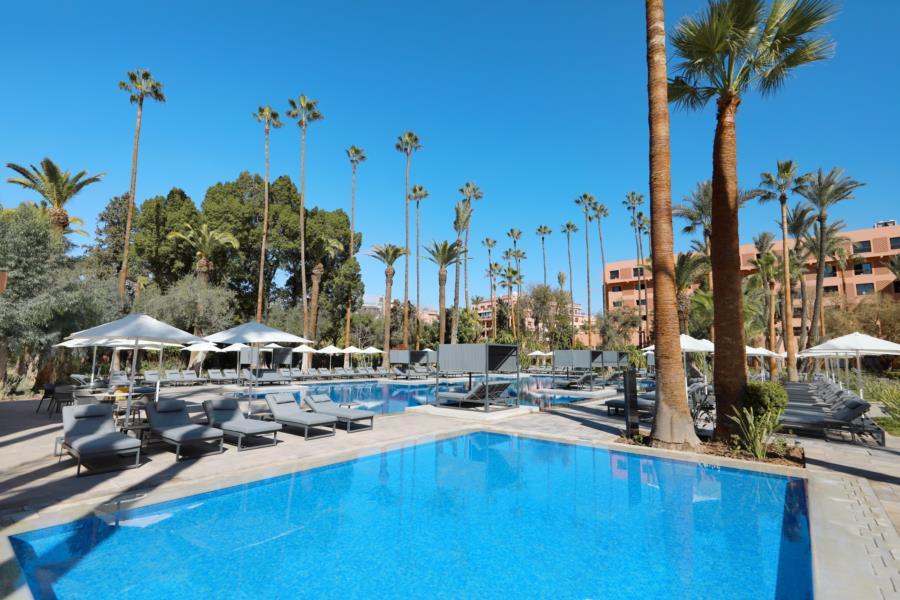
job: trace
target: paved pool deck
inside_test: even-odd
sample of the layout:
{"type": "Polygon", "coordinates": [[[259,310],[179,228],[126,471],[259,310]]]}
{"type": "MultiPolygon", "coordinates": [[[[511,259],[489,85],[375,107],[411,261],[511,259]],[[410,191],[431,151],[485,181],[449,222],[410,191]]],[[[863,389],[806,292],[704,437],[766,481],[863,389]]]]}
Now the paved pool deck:
{"type": "MultiPolygon", "coordinates": [[[[453,416],[429,409],[378,416],[373,430],[350,434],[339,430],[336,436],[307,441],[300,436],[282,432],[277,446],[238,452],[228,443],[226,453],[176,462],[171,447],[156,444],[149,446],[141,468],[76,478],[73,460],[53,457],[54,440],[62,432],[59,415],[35,414],[36,401],[0,402],[0,597],[30,598],[6,537],[15,533],[70,521],[89,514],[153,503],[251,481],[473,431],[488,430],[720,465],[804,477],[808,480],[816,598],[900,598],[900,440],[889,435],[887,448],[799,438],[807,453],[808,469],[780,467],[706,455],[676,452],[616,444],[623,420],[608,416],[599,398],[577,404],[558,407],[547,413],[521,409],[480,414],[454,410],[453,416]]],[[[194,404],[234,387],[165,388],[164,396],[182,398],[194,404]]]]}

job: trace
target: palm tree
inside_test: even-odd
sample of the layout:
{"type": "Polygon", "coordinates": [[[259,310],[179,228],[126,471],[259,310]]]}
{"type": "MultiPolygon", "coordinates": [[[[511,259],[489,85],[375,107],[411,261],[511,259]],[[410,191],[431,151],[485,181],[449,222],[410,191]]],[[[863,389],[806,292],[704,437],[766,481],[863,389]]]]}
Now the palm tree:
{"type": "Polygon", "coordinates": [[[385,369],[389,368],[390,364],[390,353],[391,339],[390,335],[391,317],[391,292],[395,270],[393,266],[394,262],[398,259],[405,253],[405,249],[392,244],[375,245],[369,254],[380,261],[386,266],[385,271],[385,292],[383,302],[383,335],[384,339],[382,364],[385,369]]]}
{"type": "MultiPolygon", "coordinates": [[[[804,241],[804,245],[807,249],[808,256],[817,258],[820,254],[826,257],[832,257],[842,244],[849,243],[849,239],[839,234],[847,227],[843,220],[839,219],[828,224],[821,239],[817,227],[815,232],[807,235],[804,241]]],[[[814,307],[814,313],[819,319],[810,326],[810,340],[825,338],[824,309],[824,300],[818,304],[818,308],[814,307]],[[816,326],[816,337],[812,336],[813,326],[816,326]]]]}
{"type": "Polygon", "coordinates": [[[671,167],[669,117],[667,102],[667,70],[663,0],[646,0],[646,26],[648,81],[648,105],[650,132],[650,198],[652,221],[651,249],[654,289],[655,338],[659,389],[651,435],[656,445],[695,447],[700,444],[695,432],[683,382],[685,376],[678,332],[671,196],[671,167]]]}
{"type": "MultiPolygon", "coordinates": [[[[770,232],[763,232],[753,238],[757,256],[751,262],[756,269],[759,281],[767,289],[766,304],[768,319],[768,349],[772,352],[776,352],[776,333],[775,329],[776,301],[776,274],[777,260],[772,251],[775,236],[770,232]]],[[[774,379],[777,369],[777,364],[774,357],[770,357],[768,361],[770,372],[774,379]]]]}
{"type": "Polygon", "coordinates": [[[422,146],[417,135],[411,131],[407,131],[399,136],[394,148],[406,156],[404,208],[405,230],[405,240],[404,247],[406,251],[404,258],[404,289],[403,312],[403,348],[409,348],[409,252],[409,210],[410,192],[409,181],[412,153],[420,150],[422,146]]]}
{"type": "Polygon", "coordinates": [[[593,347],[592,338],[592,330],[591,313],[592,315],[591,300],[590,265],[589,232],[589,228],[590,212],[596,201],[595,197],[588,193],[584,193],[575,199],[575,203],[582,208],[584,216],[585,236],[587,299],[587,323],[588,345],[589,349],[593,347]]]}
{"type": "Polygon", "coordinates": [[[861,257],[852,251],[852,245],[849,250],[847,245],[840,245],[832,249],[830,256],[833,258],[840,273],[842,294],[845,298],[849,298],[848,288],[846,278],[846,270],[853,267],[861,257]]]}
{"type": "MultiPolygon", "coordinates": [[[[788,238],[788,208],[787,203],[789,194],[796,193],[806,177],[798,173],[798,165],[793,160],[777,161],[777,167],[774,173],[766,172],[762,173],[760,185],[763,189],[759,195],[760,202],[766,202],[777,199],[780,203],[781,215],[782,243],[782,257],[788,257],[790,252],[788,238]]],[[[790,260],[782,260],[782,293],[783,299],[782,326],[787,356],[788,381],[798,381],[797,364],[797,343],[793,332],[790,260]]]]}
{"type": "Polygon", "coordinates": [[[896,280],[900,280],[900,253],[892,256],[886,264],[886,266],[891,273],[892,273],[896,280]]]}
{"type": "MultiPolygon", "coordinates": [[[[416,300],[415,305],[418,312],[420,309],[420,215],[420,202],[429,196],[429,192],[422,185],[414,185],[411,190],[410,195],[410,200],[415,201],[416,211],[416,251],[415,255],[416,271],[416,300]]],[[[416,350],[420,350],[420,337],[421,321],[418,317],[416,320],[415,344],[416,350]]]]}
{"type": "Polygon", "coordinates": [[[791,267],[796,273],[795,279],[799,284],[799,293],[801,302],[800,321],[800,337],[798,341],[798,351],[805,349],[807,342],[807,329],[806,325],[808,302],[808,298],[806,282],[806,274],[809,255],[809,248],[803,243],[815,221],[815,217],[811,206],[803,202],[788,210],[787,220],[788,230],[793,240],[793,251],[791,255],[791,267]]]}
{"type": "Polygon", "coordinates": [[[746,360],[743,330],[743,303],[739,245],[736,115],[743,95],[755,89],[766,95],[776,92],[796,68],[827,58],[831,54],[832,43],[816,34],[836,13],[827,1],[774,0],[767,14],[765,0],[716,0],[697,17],[682,19],[672,35],[672,44],[679,59],[675,76],[669,86],[669,100],[686,109],[699,109],[716,97],[717,119],[713,148],[712,217],[711,261],[716,290],[714,297],[716,341],[714,381],[716,389],[717,413],[716,434],[721,440],[730,436],[729,416],[740,403],[746,381],[746,360]]]}
{"type": "Polygon", "coordinates": [[[606,287],[606,273],[605,268],[606,264],[601,221],[609,216],[607,207],[602,203],[595,201],[592,206],[592,211],[591,220],[596,220],[601,258],[602,277],[601,275],[601,289],[603,297],[602,303],[604,312],[608,310],[608,301],[606,287]]]}
{"type": "Polygon", "coordinates": [[[272,110],[270,105],[259,107],[257,112],[251,113],[254,118],[264,126],[265,179],[264,184],[264,204],[258,280],[256,318],[257,322],[262,321],[265,274],[265,263],[267,246],[269,203],[269,137],[271,128],[279,128],[283,125],[279,119],[279,113],[272,110]]]}
{"type": "Polygon", "coordinates": [[[127,73],[127,81],[119,81],[118,87],[129,94],[130,103],[137,105],[136,125],[133,145],[132,168],[128,201],[128,207],[125,228],[122,265],[120,269],[118,291],[120,300],[124,299],[125,293],[125,285],[127,278],[130,241],[135,201],[138,153],[144,99],[148,99],[162,103],[166,100],[163,90],[163,84],[155,80],[149,70],[143,69],[137,69],[127,73]]]}
{"type": "Polygon", "coordinates": [[[426,247],[427,259],[439,266],[438,278],[439,288],[439,343],[444,343],[446,339],[446,294],[447,266],[458,262],[463,255],[463,249],[458,241],[454,242],[444,241],[440,242],[432,241],[431,247],[426,247]]]}
{"type": "Polygon", "coordinates": [[[691,297],[690,293],[694,285],[698,283],[700,279],[706,275],[709,270],[709,259],[703,253],[679,253],[674,264],[675,287],[679,326],[680,333],[689,334],[688,329],[690,314],[691,297]]]}
{"type": "MultiPolygon", "coordinates": [[[[516,267],[515,267],[521,276],[523,273],[521,265],[523,260],[527,260],[527,256],[524,250],[518,248],[511,251],[510,254],[511,258],[515,261],[516,267]]],[[[522,281],[519,282],[517,289],[517,293],[520,297],[522,294],[522,281]]],[[[524,277],[520,277],[521,280],[524,277]]]]}
{"type": "MultiPolygon", "coordinates": [[[[515,306],[512,299],[512,289],[522,284],[522,277],[518,270],[507,265],[507,268],[500,273],[501,285],[507,289],[507,299],[510,317],[510,325],[512,334],[514,338],[518,338],[518,327],[515,306]]],[[[516,304],[522,299],[518,296],[516,304]]]]}
{"type": "MultiPolygon", "coordinates": [[[[310,330],[310,318],[307,295],[306,258],[305,220],[305,155],[306,137],[308,124],[323,119],[324,115],[317,109],[318,101],[301,94],[296,100],[292,98],[288,100],[290,108],[287,112],[287,116],[297,120],[301,133],[301,164],[300,187],[300,206],[299,210],[300,224],[300,253],[302,306],[304,321],[304,336],[309,338],[310,330]]],[[[304,367],[308,355],[304,353],[304,367]]]]}
{"type": "MultiPolygon", "coordinates": [[[[522,231],[516,228],[511,228],[506,234],[511,240],[513,244],[512,253],[511,251],[510,256],[515,262],[517,271],[521,274],[521,262],[525,257],[524,252],[520,252],[516,243],[521,239],[522,231]]],[[[521,296],[521,288],[520,286],[517,292],[521,296]]]]}
{"type": "Polygon", "coordinates": [[[195,270],[202,286],[207,288],[211,273],[216,269],[212,258],[221,248],[230,247],[234,249],[239,249],[239,241],[229,232],[216,229],[210,229],[205,222],[196,229],[189,223],[184,223],[181,231],[173,231],[168,234],[167,238],[171,240],[183,240],[194,252],[196,257],[195,270]]]}
{"type": "MultiPolygon", "coordinates": [[[[477,185],[472,182],[466,182],[459,191],[463,195],[464,199],[470,209],[470,213],[474,211],[472,204],[472,200],[479,200],[483,199],[483,193],[477,185]]],[[[469,285],[467,265],[468,259],[466,258],[463,264],[464,270],[464,287],[465,305],[467,311],[470,307],[469,296],[469,285]]],[[[468,255],[469,245],[469,236],[471,221],[471,215],[465,233],[464,246],[464,250],[468,255]]]]}
{"type": "Polygon", "coordinates": [[[496,245],[496,240],[486,237],[481,242],[483,246],[487,249],[488,255],[488,266],[487,273],[491,290],[490,296],[492,317],[492,337],[496,336],[496,313],[495,288],[492,255],[492,250],[496,245]]]}
{"type": "Polygon", "coordinates": [[[500,275],[502,271],[502,267],[499,262],[490,262],[487,271],[491,288],[492,306],[492,337],[496,339],[498,325],[496,293],[500,275]]]}
{"type": "Polygon", "coordinates": [[[320,284],[325,271],[325,261],[332,259],[338,254],[344,250],[344,246],[338,239],[329,237],[321,237],[310,248],[310,255],[315,264],[311,273],[310,329],[313,339],[318,341],[317,327],[317,323],[319,300],[320,284]]]}
{"type": "MultiPolygon", "coordinates": [[[[623,206],[631,212],[631,224],[635,240],[635,248],[639,271],[638,302],[640,312],[642,305],[645,312],[647,308],[646,297],[647,297],[646,286],[644,279],[644,263],[642,253],[641,230],[643,219],[643,213],[637,211],[638,207],[643,205],[644,200],[644,196],[633,191],[628,193],[623,201],[623,206]]],[[[647,338],[643,337],[640,344],[643,345],[647,338]]],[[[639,329],[643,332],[643,327],[639,329]]]]}
{"type": "MultiPolygon", "coordinates": [[[[360,163],[364,162],[367,158],[363,149],[352,145],[345,151],[351,165],[351,196],[350,219],[350,228],[349,253],[351,257],[355,255],[356,251],[355,236],[355,193],[356,175],[357,169],[360,163]]],[[[351,325],[352,315],[352,295],[347,301],[345,325],[344,347],[350,346],[351,325]]],[[[345,368],[349,365],[350,355],[345,353],[345,368]]]]}
{"type": "Polygon", "coordinates": [[[454,301],[451,316],[451,328],[450,343],[455,344],[457,342],[459,315],[460,285],[460,262],[466,260],[465,256],[466,252],[463,240],[463,236],[469,225],[472,211],[471,206],[464,201],[460,201],[455,206],[455,217],[453,225],[457,235],[456,244],[461,250],[455,265],[454,301]]]}
{"type": "Polygon", "coordinates": [[[825,241],[828,213],[831,208],[840,202],[854,198],[854,191],[865,184],[844,175],[844,171],[836,167],[826,173],[820,168],[815,174],[811,174],[798,189],[798,193],[804,197],[816,210],[818,246],[815,296],[810,330],[813,341],[817,341],[821,338],[818,329],[822,307],[822,299],[826,258],[829,254],[825,241]]]}
{"type": "Polygon", "coordinates": [[[536,235],[540,237],[541,244],[543,267],[543,284],[547,286],[547,266],[545,246],[545,238],[552,233],[552,228],[547,225],[540,225],[536,231],[536,235]]]}
{"type": "Polygon", "coordinates": [[[30,169],[13,163],[7,163],[7,167],[19,174],[19,177],[10,177],[6,181],[33,191],[41,196],[41,205],[48,213],[50,222],[54,230],[61,235],[68,231],[70,223],[83,224],[81,220],[68,214],[65,205],[84,188],[101,180],[105,173],[87,177],[86,171],[80,171],[73,176],[69,171],[62,171],[50,158],[45,158],[41,161],[40,168],[30,164],[30,169]]]}
{"type": "Polygon", "coordinates": [[[573,279],[572,274],[571,241],[571,234],[577,232],[577,227],[572,221],[568,221],[561,227],[561,232],[566,235],[567,243],[569,291],[570,299],[570,323],[573,333],[572,344],[574,348],[577,335],[575,324],[575,307],[572,281],[573,279]]]}

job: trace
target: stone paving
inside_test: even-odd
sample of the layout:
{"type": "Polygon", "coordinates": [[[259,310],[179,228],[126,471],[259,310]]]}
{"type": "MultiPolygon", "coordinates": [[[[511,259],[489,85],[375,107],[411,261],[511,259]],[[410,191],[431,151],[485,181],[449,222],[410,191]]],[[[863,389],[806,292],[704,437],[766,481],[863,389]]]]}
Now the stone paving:
{"type": "MultiPolygon", "coordinates": [[[[432,410],[410,410],[405,413],[377,417],[373,431],[350,434],[339,430],[336,436],[308,441],[290,433],[280,434],[278,446],[238,452],[229,443],[224,454],[177,462],[169,446],[152,445],[141,468],[75,479],[73,461],[64,457],[61,462],[52,456],[54,441],[61,431],[60,417],[34,413],[36,401],[0,402],[0,597],[7,593],[27,597],[8,572],[16,567],[4,537],[14,532],[71,520],[92,512],[113,510],[120,505],[135,506],[242,483],[398,447],[482,429],[602,446],[614,445],[623,450],[809,477],[812,526],[817,598],[879,597],[900,599],[900,447],[897,438],[890,437],[886,449],[800,438],[807,453],[808,469],[776,467],[704,455],[679,453],[614,444],[622,425],[621,417],[608,417],[600,399],[539,413],[523,409],[485,416],[448,416],[432,410]]],[[[164,393],[194,402],[221,395],[222,388],[207,386],[203,388],[174,388],[164,393]]]]}

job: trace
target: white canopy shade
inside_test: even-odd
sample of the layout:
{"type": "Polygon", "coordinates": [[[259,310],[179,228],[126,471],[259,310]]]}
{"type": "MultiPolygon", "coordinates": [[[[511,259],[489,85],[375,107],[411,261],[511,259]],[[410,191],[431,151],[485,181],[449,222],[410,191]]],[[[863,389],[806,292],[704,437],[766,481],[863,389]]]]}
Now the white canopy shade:
{"type": "Polygon", "coordinates": [[[133,313],[121,319],[71,334],[67,339],[83,339],[124,338],[134,341],[186,344],[204,341],[189,333],[157,320],[147,315],[137,313],[133,313]]]}
{"type": "Polygon", "coordinates": [[[745,352],[747,357],[768,357],[781,359],[782,358],[780,354],[772,352],[765,348],[759,348],[747,346],[745,352]]]}
{"type": "Polygon", "coordinates": [[[866,356],[889,355],[900,355],[900,344],[877,338],[859,332],[856,332],[833,339],[805,350],[800,356],[866,356]]]}
{"type": "Polygon", "coordinates": [[[298,344],[311,343],[312,341],[293,334],[276,329],[255,321],[251,321],[235,327],[207,336],[205,340],[215,343],[224,343],[228,344],[239,342],[250,344],[289,343],[298,344]]]}
{"type": "Polygon", "coordinates": [[[529,357],[545,357],[546,355],[545,353],[539,350],[536,350],[528,354],[529,357]]]}
{"type": "Polygon", "coordinates": [[[250,348],[246,344],[240,343],[234,343],[226,347],[218,350],[220,352],[237,352],[245,348],[250,348]]]}
{"type": "Polygon", "coordinates": [[[363,351],[355,346],[351,345],[343,349],[343,353],[348,354],[359,354],[363,353],[363,351]]]}
{"type": "Polygon", "coordinates": [[[364,354],[381,354],[384,352],[383,351],[373,346],[370,346],[361,351],[364,354]]]}
{"type": "Polygon", "coordinates": [[[202,342],[187,346],[181,349],[182,352],[218,352],[219,350],[218,346],[208,342],[202,342]]]}
{"type": "Polygon", "coordinates": [[[433,350],[432,349],[427,347],[422,350],[422,351],[431,352],[435,351],[433,350]]]}
{"type": "Polygon", "coordinates": [[[268,344],[263,348],[272,349],[280,349],[285,347],[273,342],[268,344]]]}
{"type": "MultiPolygon", "coordinates": [[[[686,334],[681,334],[680,339],[681,351],[684,353],[707,353],[714,352],[714,344],[708,340],[694,338],[686,334]]],[[[655,352],[655,344],[642,349],[644,353],[655,352]]]]}
{"type": "Polygon", "coordinates": [[[292,348],[292,353],[315,353],[316,351],[315,349],[305,344],[292,348]]]}
{"type": "Polygon", "coordinates": [[[342,354],[343,350],[332,345],[329,345],[321,349],[317,350],[317,353],[326,354],[342,354]]]}
{"type": "Polygon", "coordinates": [[[92,340],[88,339],[72,339],[70,340],[65,340],[59,343],[53,345],[55,347],[72,348],[89,347],[103,344],[96,343],[92,340]]]}

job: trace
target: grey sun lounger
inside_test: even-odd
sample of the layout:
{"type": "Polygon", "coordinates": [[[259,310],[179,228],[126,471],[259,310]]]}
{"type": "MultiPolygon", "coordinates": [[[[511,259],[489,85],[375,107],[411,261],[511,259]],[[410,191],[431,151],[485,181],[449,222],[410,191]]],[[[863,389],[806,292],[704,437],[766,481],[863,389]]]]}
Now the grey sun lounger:
{"type": "Polygon", "coordinates": [[[223,376],[228,380],[238,383],[241,381],[241,377],[240,377],[235,369],[223,369],[222,372],[223,376]]]}
{"type": "MultiPolygon", "coordinates": [[[[482,382],[474,386],[470,390],[463,392],[438,392],[437,397],[438,402],[445,401],[456,404],[460,406],[465,403],[470,404],[484,404],[486,396],[488,402],[492,404],[496,403],[501,400],[501,396],[510,386],[512,382],[508,381],[486,383],[482,382]]],[[[506,400],[502,400],[502,404],[506,404],[506,400]]]]}
{"type": "Polygon", "coordinates": [[[867,435],[872,436],[879,445],[884,446],[886,442],[884,430],[875,423],[864,416],[870,407],[868,403],[859,399],[846,401],[840,409],[832,413],[812,414],[796,413],[784,414],[779,422],[783,431],[789,433],[799,433],[816,434],[824,436],[828,430],[849,432],[854,439],[867,435]]]}
{"type": "Polygon", "coordinates": [[[589,386],[593,383],[599,387],[604,385],[604,382],[592,372],[582,374],[578,379],[566,383],[563,387],[565,389],[575,389],[589,386]]]}
{"type": "Polygon", "coordinates": [[[338,420],[333,416],[309,412],[302,410],[292,394],[288,392],[268,393],[265,399],[274,421],[286,427],[300,428],[304,430],[304,439],[310,439],[309,432],[310,428],[331,428],[331,432],[314,436],[314,438],[331,436],[335,435],[335,431],[338,420]]]}
{"type": "Polygon", "coordinates": [[[236,381],[237,377],[231,377],[227,376],[219,369],[208,369],[207,374],[208,380],[212,383],[228,383],[236,381]]]}
{"type": "MultiPolygon", "coordinates": [[[[648,397],[648,394],[639,394],[637,400],[637,408],[639,413],[652,413],[655,409],[656,402],[655,397],[648,397]]],[[[625,402],[624,398],[615,398],[606,401],[604,404],[606,407],[608,415],[613,415],[625,411],[625,402]]]]}
{"type": "MultiPolygon", "coordinates": [[[[81,475],[82,461],[97,457],[135,454],[134,463],[118,468],[134,468],[140,466],[141,441],[117,431],[113,418],[113,404],[87,404],[87,405],[67,406],[62,408],[63,429],[64,433],[56,453],[61,458],[64,452],[72,456],[77,460],[76,477],[81,475]]],[[[117,469],[92,470],[86,474],[95,474],[117,469]]]]}
{"type": "Polygon", "coordinates": [[[165,370],[165,378],[168,383],[175,385],[179,385],[184,383],[183,379],[179,370],[165,370]]]}
{"type": "Polygon", "coordinates": [[[261,436],[272,434],[271,443],[255,445],[252,448],[273,446],[277,444],[277,432],[282,429],[282,425],[274,422],[255,419],[248,419],[242,412],[235,398],[221,398],[220,399],[206,400],[202,404],[210,426],[221,430],[226,434],[237,438],[237,451],[243,451],[243,441],[245,437],[261,436]]]}
{"type": "Polygon", "coordinates": [[[208,380],[204,378],[198,377],[196,373],[193,370],[187,369],[181,371],[182,380],[187,384],[205,384],[208,380]]]}
{"type": "Polygon", "coordinates": [[[210,454],[223,452],[224,433],[221,429],[192,423],[186,408],[185,401],[177,399],[162,399],[155,402],[148,403],[146,409],[150,427],[150,433],[165,442],[175,446],[176,460],[181,460],[181,449],[182,445],[189,445],[219,441],[218,450],[205,453],[210,454]]]}
{"type": "Polygon", "coordinates": [[[316,374],[321,378],[328,379],[334,378],[334,374],[330,371],[323,367],[319,367],[321,368],[315,369],[316,374]]]}
{"type": "Polygon", "coordinates": [[[373,429],[375,413],[371,411],[346,407],[332,401],[331,398],[323,394],[314,394],[310,395],[304,394],[303,399],[304,403],[315,413],[330,416],[335,418],[340,422],[345,424],[348,433],[373,429]],[[368,425],[361,425],[358,427],[353,427],[357,424],[366,420],[370,421],[368,425]]]}

